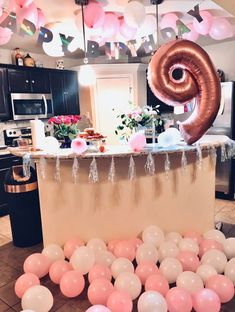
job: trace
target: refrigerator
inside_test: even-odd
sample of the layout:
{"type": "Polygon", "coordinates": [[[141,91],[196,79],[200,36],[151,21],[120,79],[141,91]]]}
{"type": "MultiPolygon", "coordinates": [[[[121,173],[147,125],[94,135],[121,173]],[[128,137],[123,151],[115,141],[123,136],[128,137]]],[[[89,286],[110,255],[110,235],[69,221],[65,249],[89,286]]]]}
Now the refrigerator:
{"type": "MultiPolygon", "coordinates": [[[[211,128],[208,130],[206,134],[215,135],[225,135],[234,140],[235,140],[235,81],[231,81],[227,82],[221,82],[221,102],[219,111],[215,120],[211,128]]],[[[226,199],[234,199],[235,185],[235,159],[227,160],[221,163],[221,151],[219,148],[217,151],[216,178],[216,184],[215,188],[216,192],[216,197],[226,199]]],[[[174,123],[177,124],[177,121],[183,121],[191,115],[191,111],[177,114],[174,110],[174,123]]]]}
{"type": "MultiPolygon", "coordinates": [[[[234,140],[235,140],[235,81],[230,81],[228,82],[221,82],[221,102],[219,111],[217,116],[212,126],[208,131],[207,134],[218,135],[225,135],[234,140]]],[[[216,197],[219,198],[230,199],[234,199],[235,185],[235,159],[227,160],[221,163],[221,153],[220,148],[217,152],[216,177],[216,197]]]]}

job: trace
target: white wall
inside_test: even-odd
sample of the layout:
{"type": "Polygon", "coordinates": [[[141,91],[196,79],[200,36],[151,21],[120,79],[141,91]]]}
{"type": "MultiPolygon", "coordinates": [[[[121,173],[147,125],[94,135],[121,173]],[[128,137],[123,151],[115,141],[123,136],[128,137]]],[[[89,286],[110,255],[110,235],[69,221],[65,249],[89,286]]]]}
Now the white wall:
{"type": "Polygon", "coordinates": [[[211,58],[214,64],[217,69],[221,69],[223,70],[225,74],[226,80],[235,80],[235,41],[231,41],[229,42],[223,42],[219,43],[219,42],[215,44],[206,46],[203,47],[209,55],[211,58]]]}
{"type": "MultiPolygon", "coordinates": [[[[29,52],[29,53],[31,57],[33,57],[35,61],[39,61],[38,62],[43,64],[43,67],[48,68],[56,68],[56,60],[61,59],[65,60],[64,61],[65,70],[71,67],[79,65],[80,61],[76,59],[62,58],[58,57],[58,58],[51,57],[45,54],[38,54],[29,52]]],[[[12,55],[13,51],[11,50],[0,48],[0,63],[5,64],[13,64],[12,59],[12,55]]],[[[22,51],[25,56],[28,52],[22,50],[22,51]]]]}

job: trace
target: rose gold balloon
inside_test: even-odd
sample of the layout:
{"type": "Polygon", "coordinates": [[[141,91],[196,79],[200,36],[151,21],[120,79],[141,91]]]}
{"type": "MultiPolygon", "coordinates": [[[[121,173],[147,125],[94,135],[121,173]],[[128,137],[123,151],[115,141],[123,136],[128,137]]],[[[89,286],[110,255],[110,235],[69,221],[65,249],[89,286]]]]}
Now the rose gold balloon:
{"type": "Polygon", "coordinates": [[[155,96],[170,106],[175,106],[179,104],[184,104],[196,97],[196,104],[194,110],[189,118],[179,124],[179,128],[182,136],[188,144],[192,144],[202,137],[212,124],[219,110],[221,94],[221,89],[219,80],[214,67],[208,55],[200,46],[193,42],[182,39],[178,39],[167,43],[159,48],[150,61],[148,69],[148,81],[151,89],[155,96]],[[175,78],[176,69],[181,69],[183,72],[179,80],[175,78]]]}

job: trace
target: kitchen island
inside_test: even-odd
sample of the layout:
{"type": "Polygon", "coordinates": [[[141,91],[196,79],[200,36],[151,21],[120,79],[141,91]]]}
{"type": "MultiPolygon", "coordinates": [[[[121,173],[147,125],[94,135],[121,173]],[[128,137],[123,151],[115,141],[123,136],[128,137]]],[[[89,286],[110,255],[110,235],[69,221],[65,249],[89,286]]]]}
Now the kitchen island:
{"type": "Polygon", "coordinates": [[[112,239],[124,239],[139,235],[146,226],[154,224],[160,226],[163,230],[183,232],[189,230],[195,230],[201,233],[214,227],[215,173],[215,156],[216,148],[222,146],[224,150],[232,144],[230,139],[225,136],[204,136],[196,145],[188,146],[184,143],[171,147],[163,148],[149,144],[142,152],[132,152],[128,146],[112,146],[104,153],[91,153],[87,152],[81,155],[74,154],[71,149],[61,149],[53,153],[22,151],[16,148],[11,148],[10,153],[19,156],[29,155],[36,164],[38,181],[44,245],[55,243],[62,245],[70,238],[77,236],[86,241],[92,238],[98,237],[108,241],[112,239]],[[154,160],[155,168],[150,160],[154,160]]]}

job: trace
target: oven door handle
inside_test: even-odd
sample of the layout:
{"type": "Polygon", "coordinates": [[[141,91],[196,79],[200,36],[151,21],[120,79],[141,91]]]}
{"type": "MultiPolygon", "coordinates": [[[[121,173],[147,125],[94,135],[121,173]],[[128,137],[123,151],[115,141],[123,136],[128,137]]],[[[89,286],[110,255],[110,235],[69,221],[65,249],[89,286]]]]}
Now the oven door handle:
{"type": "Polygon", "coordinates": [[[47,106],[47,102],[44,94],[43,93],[42,98],[44,103],[45,111],[45,117],[47,117],[47,113],[48,109],[47,106]]]}

